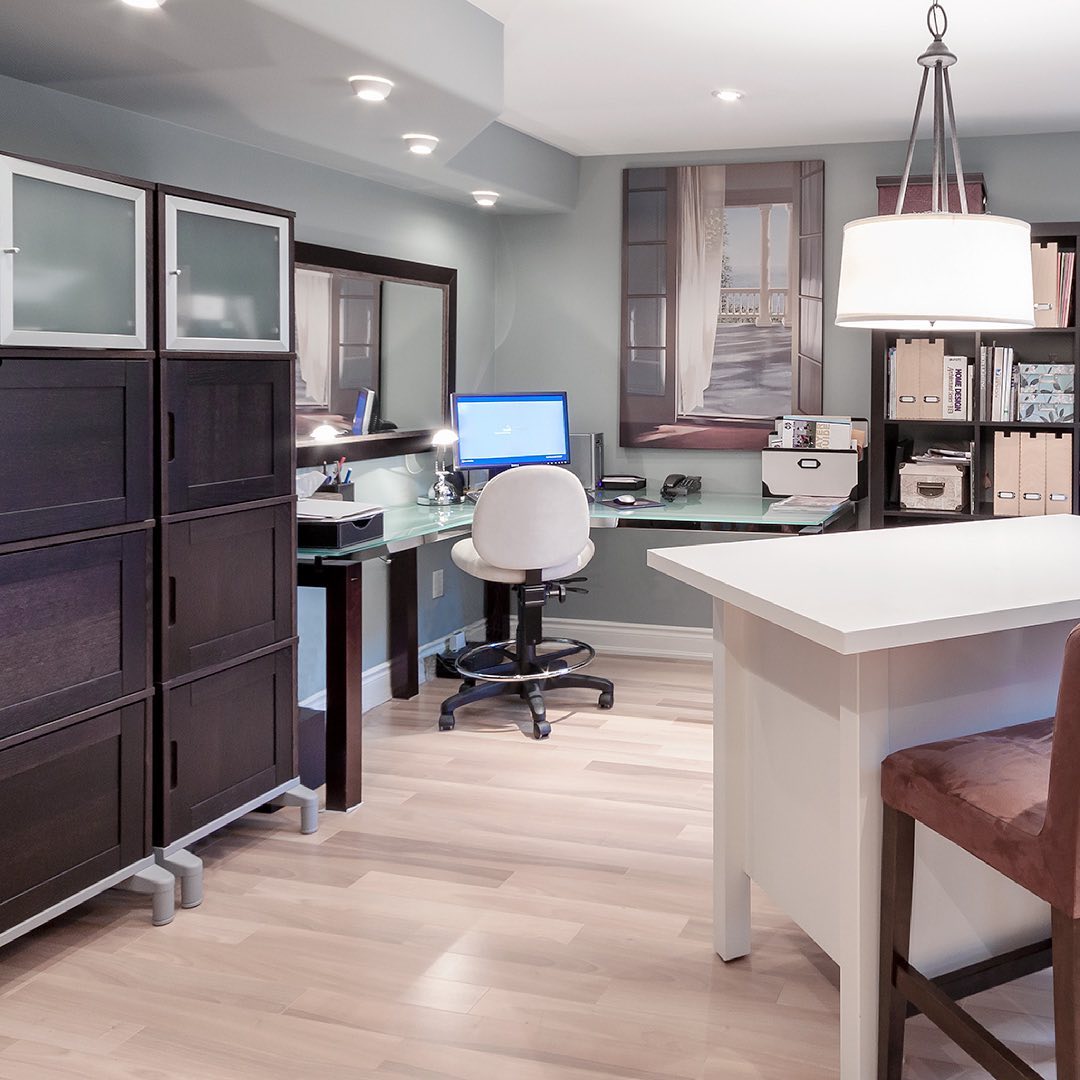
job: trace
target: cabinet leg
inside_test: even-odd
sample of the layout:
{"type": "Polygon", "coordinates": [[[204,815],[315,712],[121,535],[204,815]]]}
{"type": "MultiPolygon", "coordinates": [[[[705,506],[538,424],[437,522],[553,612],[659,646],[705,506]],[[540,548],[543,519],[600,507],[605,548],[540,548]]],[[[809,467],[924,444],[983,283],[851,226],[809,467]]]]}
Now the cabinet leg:
{"type": "Polygon", "coordinates": [[[143,895],[150,895],[152,899],[152,922],[154,926],[164,926],[172,922],[175,914],[175,877],[161,866],[155,865],[146,868],[119,884],[117,888],[143,895]]]}
{"type": "Polygon", "coordinates": [[[169,872],[181,885],[181,906],[186,909],[198,907],[203,901],[203,861],[184,848],[167,855],[157,855],[159,866],[169,872]]]}
{"type": "Polygon", "coordinates": [[[295,806],[300,807],[301,833],[305,835],[314,834],[318,829],[319,806],[317,793],[304,786],[300,785],[276,797],[269,805],[281,807],[295,806]]]}

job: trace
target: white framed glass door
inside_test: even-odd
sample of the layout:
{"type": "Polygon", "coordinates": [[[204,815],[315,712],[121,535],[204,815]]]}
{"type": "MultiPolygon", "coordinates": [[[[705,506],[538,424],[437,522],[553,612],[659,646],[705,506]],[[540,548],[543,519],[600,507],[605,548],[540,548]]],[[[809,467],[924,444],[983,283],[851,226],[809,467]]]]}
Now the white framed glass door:
{"type": "Polygon", "coordinates": [[[291,289],[290,218],[263,212],[168,195],[165,199],[165,350],[210,352],[288,352],[291,347],[290,323],[291,289]]]}
{"type": "Polygon", "coordinates": [[[107,180],[8,157],[0,157],[0,345],[143,350],[148,347],[147,314],[147,275],[146,190],[107,180]]]}

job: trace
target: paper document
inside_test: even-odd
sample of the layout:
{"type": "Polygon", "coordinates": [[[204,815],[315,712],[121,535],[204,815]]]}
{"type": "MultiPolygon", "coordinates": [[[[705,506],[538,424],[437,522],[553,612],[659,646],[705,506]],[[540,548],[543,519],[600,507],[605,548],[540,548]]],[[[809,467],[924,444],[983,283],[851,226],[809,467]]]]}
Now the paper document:
{"type": "Polygon", "coordinates": [[[316,499],[299,499],[297,506],[297,517],[308,520],[320,520],[339,521],[367,517],[383,511],[381,506],[342,500],[316,499]]]}

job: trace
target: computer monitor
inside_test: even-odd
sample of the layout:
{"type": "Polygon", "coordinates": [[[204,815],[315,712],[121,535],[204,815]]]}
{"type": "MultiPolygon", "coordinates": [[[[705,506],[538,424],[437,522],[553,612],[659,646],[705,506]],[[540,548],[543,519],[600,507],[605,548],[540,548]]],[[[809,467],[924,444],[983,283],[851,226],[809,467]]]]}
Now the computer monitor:
{"type": "Polygon", "coordinates": [[[462,469],[497,469],[526,464],[568,464],[570,459],[570,446],[567,397],[565,392],[547,393],[489,394],[455,394],[452,398],[453,426],[458,435],[456,450],[457,466],[462,469]]]}

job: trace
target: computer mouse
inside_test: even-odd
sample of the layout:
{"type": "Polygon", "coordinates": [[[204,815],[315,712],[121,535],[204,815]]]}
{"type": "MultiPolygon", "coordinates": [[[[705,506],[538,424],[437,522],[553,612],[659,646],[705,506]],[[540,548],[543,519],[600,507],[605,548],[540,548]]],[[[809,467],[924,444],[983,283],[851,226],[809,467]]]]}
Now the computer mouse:
{"type": "Polygon", "coordinates": [[[617,504],[624,506],[631,506],[637,503],[637,499],[634,495],[628,494],[623,494],[625,495],[616,496],[614,500],[617,504]]]}

